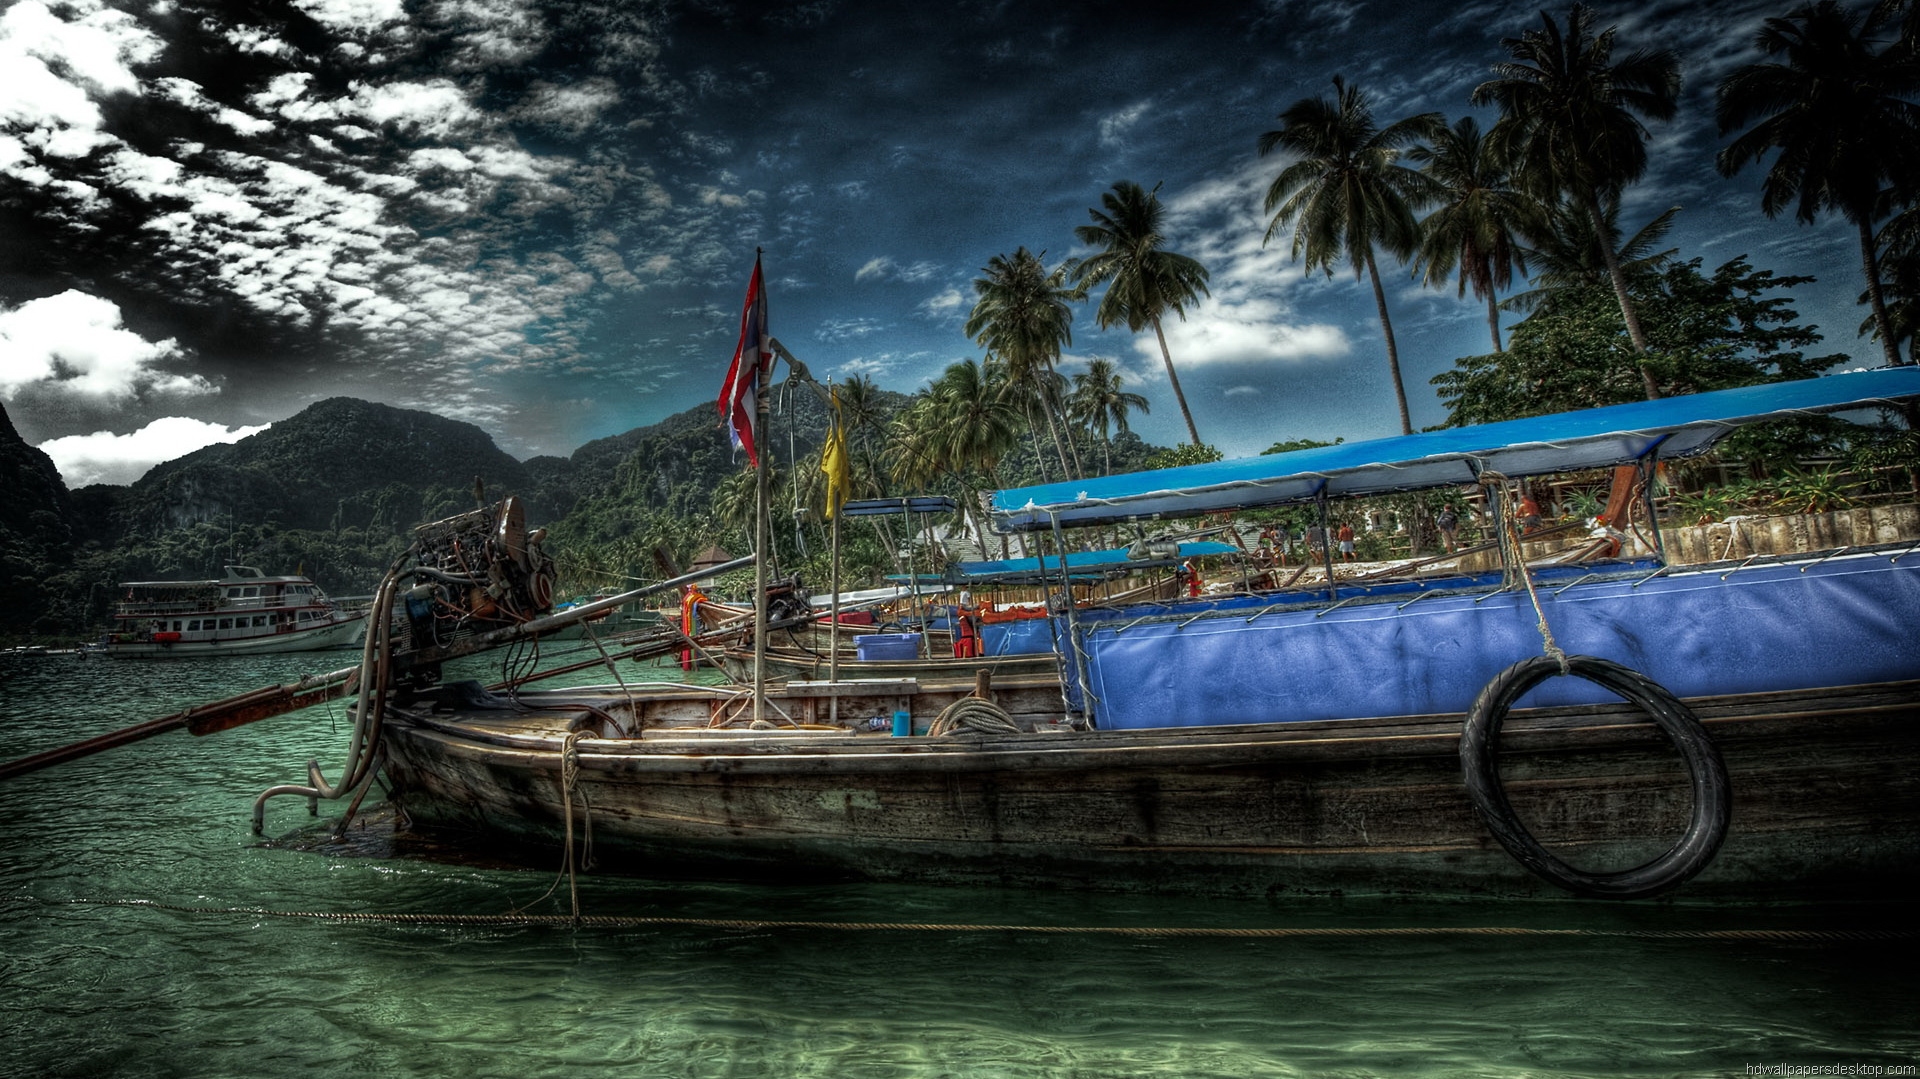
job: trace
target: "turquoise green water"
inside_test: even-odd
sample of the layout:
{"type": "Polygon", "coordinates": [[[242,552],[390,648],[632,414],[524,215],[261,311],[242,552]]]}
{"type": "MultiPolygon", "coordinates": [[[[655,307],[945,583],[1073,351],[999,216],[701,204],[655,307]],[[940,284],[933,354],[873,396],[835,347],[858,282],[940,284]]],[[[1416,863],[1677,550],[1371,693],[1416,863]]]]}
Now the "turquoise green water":
{"type": "MultiPolygon", "coordinates": [[[[345,721],[318,709],[205,738],[172,734],[0,785],[0,1075],[13,1076],[1145,1076],[1482,1076],[1745,1075],[1757,1065],[1920,1065],[1920,985],[1913,942],[1691,941],[1598,935],[1522,936],[1154,937],[1016,932],[399,927],[131,908],[118,903],[345,912],[501,913],[516,908],[564,912],[554,870],[395,855],[377,826],[332,845],[296,799],[270,805],[266,846],[249,833],[249,805],[263,787],[299,779],[310,756],[332,773],[344,749],[345,721]]],[[[1019,925],[1345,928],[1499,926],[1584,930],[1909,927],[1911,910],[1884,904],[1815,907],[1371,902],[1255,903],[1087,894],[864,885],[789,887],[669,883],[587,876],[580,881],[587,914],[1019,925]]],[[[348,665],[349,653],[179,663],[0,659],[0,760],[11,758],[290,675],[348,665]]]]}

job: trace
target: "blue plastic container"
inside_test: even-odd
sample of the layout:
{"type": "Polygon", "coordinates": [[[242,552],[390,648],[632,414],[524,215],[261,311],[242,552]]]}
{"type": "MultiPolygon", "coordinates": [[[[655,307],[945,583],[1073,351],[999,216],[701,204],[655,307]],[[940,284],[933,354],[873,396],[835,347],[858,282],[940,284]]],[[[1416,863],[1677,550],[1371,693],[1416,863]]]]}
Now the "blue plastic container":
{"type": "Polygon", "coordinates": [[[892,722],[892,735],[896,737],[905,737],[911,735],[911,716],[909,711],[903,710],[898,710],[893,713],[892,722]]]}
{"type": "Polygon", "coordinates": [[[912,660],[918,658],[920,635],[912,633],[858,635],[853,638],[859,659],[863,661],[886,660],[912,660]]]}

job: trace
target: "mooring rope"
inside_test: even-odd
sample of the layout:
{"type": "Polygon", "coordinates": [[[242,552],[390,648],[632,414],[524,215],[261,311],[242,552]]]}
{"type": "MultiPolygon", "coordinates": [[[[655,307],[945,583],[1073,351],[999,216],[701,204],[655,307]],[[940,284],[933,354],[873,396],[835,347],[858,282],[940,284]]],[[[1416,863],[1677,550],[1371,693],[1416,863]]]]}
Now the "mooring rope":
{"type": "Polygon", "coordinates": [[[1544,653],[1557,662],[1563,675],[1570,673],[1568,656],[1555,640],[1525,557],[1524,545],[1512,519],[1512,514],[1505,511],[1507,492],[1511,481],[1503,474],[1490,470],[1482,470],[1479,481],[1487,491],[1490,499],[1496,495],[1502,500],[1502,508],[1498,515],[1501,531],[1501,544],[1509,566],[1513,567],[1520,576],[1537,617],[1536,627],[1542,637],[1544,653]]]}
{"type": "Polygon", "coordinates": [[[1024,732],[1005,710],[985,699],[972,696],[964,696],[949,704],[939,715],[927,731],[930,736],[943,736],[964,731],[985,734],[1020,734],[1024,732]]]}
{"type": "Polygon", "coordinates": [[[464,927],[475,926],[628,929],[675,927],[751,931],[792,929],[843,932],[869,931],[1171,937],[1268,938],[1333,938],[1486,936],[1788,942],[1848,942],[1910,940],[1920,936],[1916,929],[1731,929],[1697,930],[1554,928],[1499,926],[1217,927],[1096,926],[795,920],[785,919],[539,914],[466,914],[297,911],[260,908],[174,905],[147,900],[79,900],[68,901],[75,905],[139,908],[185,914],[238,916],[349,923],[464,927]]]}

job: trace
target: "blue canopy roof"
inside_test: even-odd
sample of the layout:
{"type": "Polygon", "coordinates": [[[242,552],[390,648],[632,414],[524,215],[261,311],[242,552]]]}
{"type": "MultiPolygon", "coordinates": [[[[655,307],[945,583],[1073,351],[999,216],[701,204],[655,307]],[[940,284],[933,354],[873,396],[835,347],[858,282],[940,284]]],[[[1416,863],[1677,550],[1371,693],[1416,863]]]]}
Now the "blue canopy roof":
{"type": "Polygon", "coordinates": [[[1908,366],[1731,389],[1291,452],[999,491],[992,503],[995,530],[1013,532],[1048,527],[1051,514],[1063,524],[1090,524],[1143,517],[1188,516],[1228,509],[1314,500],[1322,490],[1331,498],[1470,484],[1487,468],[1515,477],[1601,467],[1635,461],[1656,448],[1663,459],[1702,453],[1736,427],[1764,420],[1845,410],[1920,396],[1920,368],[1908,366]]]}
{"type": "MultiPolygon", "coordinates": [[[[1180,542],[1178,558],[1129,558],[1130,547],[1087,552],[1069,552],[1066,557],[1067,570],[1077,578],[1171,564],[1182,559],[1232,554],[1240,550],[1232,544],[1207,541],[1180,542]]],[[[1044,555],[1036,558],[953,563],[948,569],[949,577],[958,583],[975,583],[992,581],[1009,582],[1023,580],[1058,580],[1061,563],[1058,555],[1044,555]]]]}

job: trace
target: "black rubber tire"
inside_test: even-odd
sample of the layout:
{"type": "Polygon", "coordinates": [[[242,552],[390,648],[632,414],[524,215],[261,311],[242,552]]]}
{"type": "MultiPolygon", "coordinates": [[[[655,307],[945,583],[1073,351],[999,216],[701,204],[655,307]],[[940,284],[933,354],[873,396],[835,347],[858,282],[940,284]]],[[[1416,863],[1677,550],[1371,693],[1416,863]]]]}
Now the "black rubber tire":
{"type": "Polygon", "coordinates": [[[1541,655],[1513,664],[1490,681],[1476,697],[1461,734],[1460,753],[1464,780],[1474,804],[1495,838],[1520,862],[1539,876],[1582,897],[1633,899],[1653,896],[1682,884],[1705,868],[1715,857],[1727,833],[1731,817],[1731,790],[1723,759],[1699,719],[1665,688],[1626,666],[1593,656],[1569,656],[1567,672],[1607,688],[1642,709],[1653,719],[1684,759],[1691,779],[1693,803],[1690,825],[1667,852],[1638,867],[1607,873],[1591,873],[1572,867],[1545,849],[1514,813],[1498,771],[1497,746],[1502,724],[1516,699],[1542,682],[1563,672],[1558,660],[1541,655]]]}

